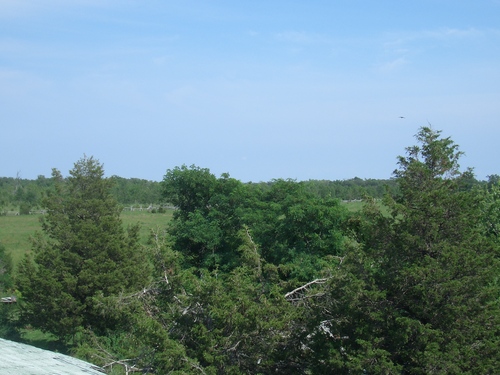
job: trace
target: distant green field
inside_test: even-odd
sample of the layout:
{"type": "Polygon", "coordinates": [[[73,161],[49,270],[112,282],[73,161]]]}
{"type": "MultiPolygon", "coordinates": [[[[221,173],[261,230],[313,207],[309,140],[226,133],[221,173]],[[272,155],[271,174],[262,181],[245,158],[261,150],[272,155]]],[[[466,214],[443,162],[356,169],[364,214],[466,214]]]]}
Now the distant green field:
{"type": "Polygon", "coordinates": [[[0,242],[4,245],[6,249],[13,257],[14,264],[17,264],[25,252],[29,251],[30,247],[30,237],[35,231],[39,231],[41,228],[38,215],[23,215],[19,216],[0,216],[0,242]]]}
{"type": "Polygon", "coordinates": [[[344,201],[343,200],[342,205],[346,206],[349,211],[352,212],[356,212],[360,210],[363,206],[364,203],[361,201],[344,201]]]}
{"type": "MultiPolygon", "coordinates": [[[[20,216],[0,216],[0,241],[12,255],[14,264],[17,264],[25,253],[31,249],[30,237],[37,231],[41,230],[40,220],[40,215],[22,215],[20,216]]],[[[124,211],[121,216],[125,227],[132,224],[139,223],[141,229],[140,232],[141,243],[146,244],[149,237],[151,229],[159,228],[164,228],[171,219],[173,214],[173,210],[167,210],[166,213],[152,213],[145,211],[124,211]]],[[[354,201],[341,203],[346,206],[350,212],[354,212],[360,210],[363,204],[361,201],[354,201]]]]}
{"type": "Polygon", "coordinates": [[[122,212],[121,216],[124,226],[132,225],[138,223],[141,228],[140,232],[141,242],[145,244],[149,238],[151,229],[156,229],[157,227],[164,228],[171,219],[174,211],[172,210],[168,210],[162,214],[157,213],[153,214],[146,211],[130,211],[122,212]]]}
{"type": "MultiPolygon", "coordinates": [[[[361,210],[362,209],[365,202],[361,201],[343,201],[342,204],[343,205],[347,208],[349,212],[356,212],[361,210]]],[[[387,207],[388,206],[384,206],[381,200],[377,200],[376,203],[385,217],[389,215],[389,211],[387,207]]]]}
{"type": "MultiPolygon", "coordinates": [[[[40,215],[23,215],[19,216],[0,216],[0,243],[2,243],[13,258],[14,264],[18,263],[25,253],[31,249],[30,237],[37,231],[41,230],[40,220],[40,215]]],[[[165,227],[172,217],[173,210],[168,210],[162,214],[157,213],[153,214],[146,211],[132,211],[123,212],[121,216],[125,227],[132,224],[139,223],[141,228],[140,233],[141,243],[145,244],[149,238],[150,230],[159,227],[165,227]]]]}

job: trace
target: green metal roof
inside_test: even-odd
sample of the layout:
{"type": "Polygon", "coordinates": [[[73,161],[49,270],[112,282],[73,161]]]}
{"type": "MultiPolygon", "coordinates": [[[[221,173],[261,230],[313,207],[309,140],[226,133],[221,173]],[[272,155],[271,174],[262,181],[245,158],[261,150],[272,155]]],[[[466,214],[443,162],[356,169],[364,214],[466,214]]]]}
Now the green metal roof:
{"type": "Polygon", "coordinates": [[[105,372],[100,368],[87,362],[62,354],[40,349],[32,346],[6,340],[0,338],[0,374],[25,375],[101,375],[105,372]]]}

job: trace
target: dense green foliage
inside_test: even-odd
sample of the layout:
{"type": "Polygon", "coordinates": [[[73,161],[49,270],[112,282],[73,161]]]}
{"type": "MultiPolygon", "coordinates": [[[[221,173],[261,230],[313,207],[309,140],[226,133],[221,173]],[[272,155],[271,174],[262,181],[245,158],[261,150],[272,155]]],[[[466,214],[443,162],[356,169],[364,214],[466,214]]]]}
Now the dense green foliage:
{"type": "Polygon", "coordinates": [[[399,157],[393,179],[380,184],[354,179],[342,194],[334,182],[275,180],[269,183],[245,184],[224,174],[218,178],[207,169],[194,166],[169,169],[159,187],[161,198],[177,207],[168,227],[153,229],[147,247],[138,247],[136,226],[124,232],[120,222],[118,204],[112,196],[111,179],[104,179],[101,165],[91,158],[79,161],[66,181],[55,171],[52,180],[54,184],[43,205],[49,210],[43,221],[43,235],[35,236],[33,256],[24,259],[14,281],[22,293],[20,307],[22,324],[29,324],[62,337],[75,354],[116,373],[136,371],[159,374],[495,374],[500,364],[500,298],[499,270],[500,187],[494,174],[487,183],[477,183],[471,170],[459,170],[460,150],[450,138],[443,138],[440,132],[424,126],[416,135],[418,145],[406,148],[406,155],[399,157]],[[381,197],[384,190],[383,205],[367,197],[360,212],[348,212],[339,199],[356,199],[367,193],[381,197]]]}
{"type": "Polygon", "coordinates": [[[70,171],[71,176],[64,182],[59,171],[54,170],[53,175],[55,182],[54,189],[43,202],[48,211],[42,218],[43,236],[40,232],[33,240],[33,257],[29,253],[20,265],[16,283],[24,298],[21,319],[35,327],[54,334],[63,339],[70,337],[84,327],[90,327],[97,332],[104,332],[118,325],[119,317],[108,316],[105,320],[101,313],[109,297],[141,287],[148,280],[147,263],[143,259],[138,241],[138,226],[131,226],[125,234],[119,217],[120,209],[116,201],[110,194],[111,181],[103,178],[103,168],[94,158],[83,158],[75,164],[74,169],[70,171]]]}
{"type": "Polygon", "coordinates": [[[352,219],[351,224],[355,229],[358,249],[349,252],[340,271],[332,278],[328,297],[320,304],[320,308],[329,313],[318,319],[332,322],[342,342],[327,341],[322,344],[322,351],[328,351],[331,365],[322,367],[324,372],[342,372],[367,370],[371,373],[446,374],[494,374],[500,360],[497,352],[499,345],[499,289],[495,281],[498,276],[498,249],[485,234],[481,221],[481,193],[463,187],[470,171],[459,173],[457,146],[448,138],[440,139],[440,133],[424,127],[416,137],[422,145],[407,149],[408,155],[399,159],[399,168],[395,173],[402,193],[395,199],[388,196],[385,203],[390,207],[390,215],[385,217],[375,205],[368,205],[361,216],[352,219]]]}
{"type": "MultiPolygon", "coordinates": [[[[5,248],[1,243],[0,246],[0,297],[9,296],[13,294],[11,289],[12,285],[12,261],[10,254],[6,253],[5,248]]],[[[12,304],[0,303],[0,337],[11,337],[14,332],[14,327],[12,323],[13,319],[13,309],[11,308],[12,304]]]]}
{"type": "Polygon", "coordinates": [[[165,198],[178,207],[169,231],[173,239],[173,249],[184,253],[190,265],[211,270],[218,268],[224,271],[233,270],[241,261],[240,256],[235,250],[243,243],[238,232],[244,228],[250,228],[254,239],[261,252],[263,260],[279,267],[285,279],[291,278],[297,281],[306,281],[315,274],[326,256],[339,255],[342,250],[343,237],[341,227],[347,216],[347,212],[337,199],[328,197],[322,198],[310,192],[304,183],[287,180],[275,180],[268,188],[262,189],[262,185],[252,185],[244,184],[224,174],[221,178],[217,178],[206,169],[182,166],[168,171],[163,182],[165,198]]]}
{"type": "MultiPolygon", "coordinates": [[[[6,248],[0,242],[0,297],[7,298],[15,296],[13,288],[13,263],[11,255],[6,252],[6,248]]],[[[14,322],[16,321],[17,309],[14,304],[0,303],[0,337],[10,338],[16,335],[15,326],[14,322]]]]}
{"type": "Polygon", "coordinates": [[[13,266],[12,257],[9,253],[6,252],[5,246],[0,243],[0,295],[4,293],[9,290],[12,286],[12,270],[13,266]]]}

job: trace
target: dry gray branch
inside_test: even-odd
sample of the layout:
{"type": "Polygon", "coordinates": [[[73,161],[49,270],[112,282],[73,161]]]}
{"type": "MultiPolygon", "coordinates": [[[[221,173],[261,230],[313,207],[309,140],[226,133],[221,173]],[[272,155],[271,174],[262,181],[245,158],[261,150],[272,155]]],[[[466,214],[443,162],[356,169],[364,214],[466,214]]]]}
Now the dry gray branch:
{"type": "Polygon", "coordinates": [[[285,294],[285,298],[289,301],[297,301],[313,297],[314,296],[319,296],[324,294],[325,293],[320,293],[316,295],[310,296],[301,295],[301,293],[305,293],[307,292],[309,287],[313,285],[322,284],[326,283],[331,277],[327,278],[316,279],[305,284],[285,294]]]}

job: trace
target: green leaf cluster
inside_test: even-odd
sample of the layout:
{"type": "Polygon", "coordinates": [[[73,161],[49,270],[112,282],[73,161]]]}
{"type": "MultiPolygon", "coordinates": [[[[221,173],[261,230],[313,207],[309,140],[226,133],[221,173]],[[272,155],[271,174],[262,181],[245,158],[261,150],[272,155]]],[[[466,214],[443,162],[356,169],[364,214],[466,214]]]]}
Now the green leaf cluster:
{"type": "Polygon", "coordinates": [[[175,204],[178,209],[174,215],[174,219],[169,231],[173,239],[174,250],[183,251],[192,266],[230,271],[240,263],[240,255],[236,250],[242,243],[238,232],[245,227],[249,228],[265,262],[279,266],[284,279],[293,279],[297,281],[306,281],[316,273],[325,257],[342,253],[343,239],[342,227],[347,217],[347,212],[337,199],[320,197],[310,192],[305,184],[289,180],[275,180],[269,188],[263,189],[261,185],[244,184],[226,175],[217,178],[207,169],[183,166],[168,171],[163,182],[165,199],[175,204]]]}

